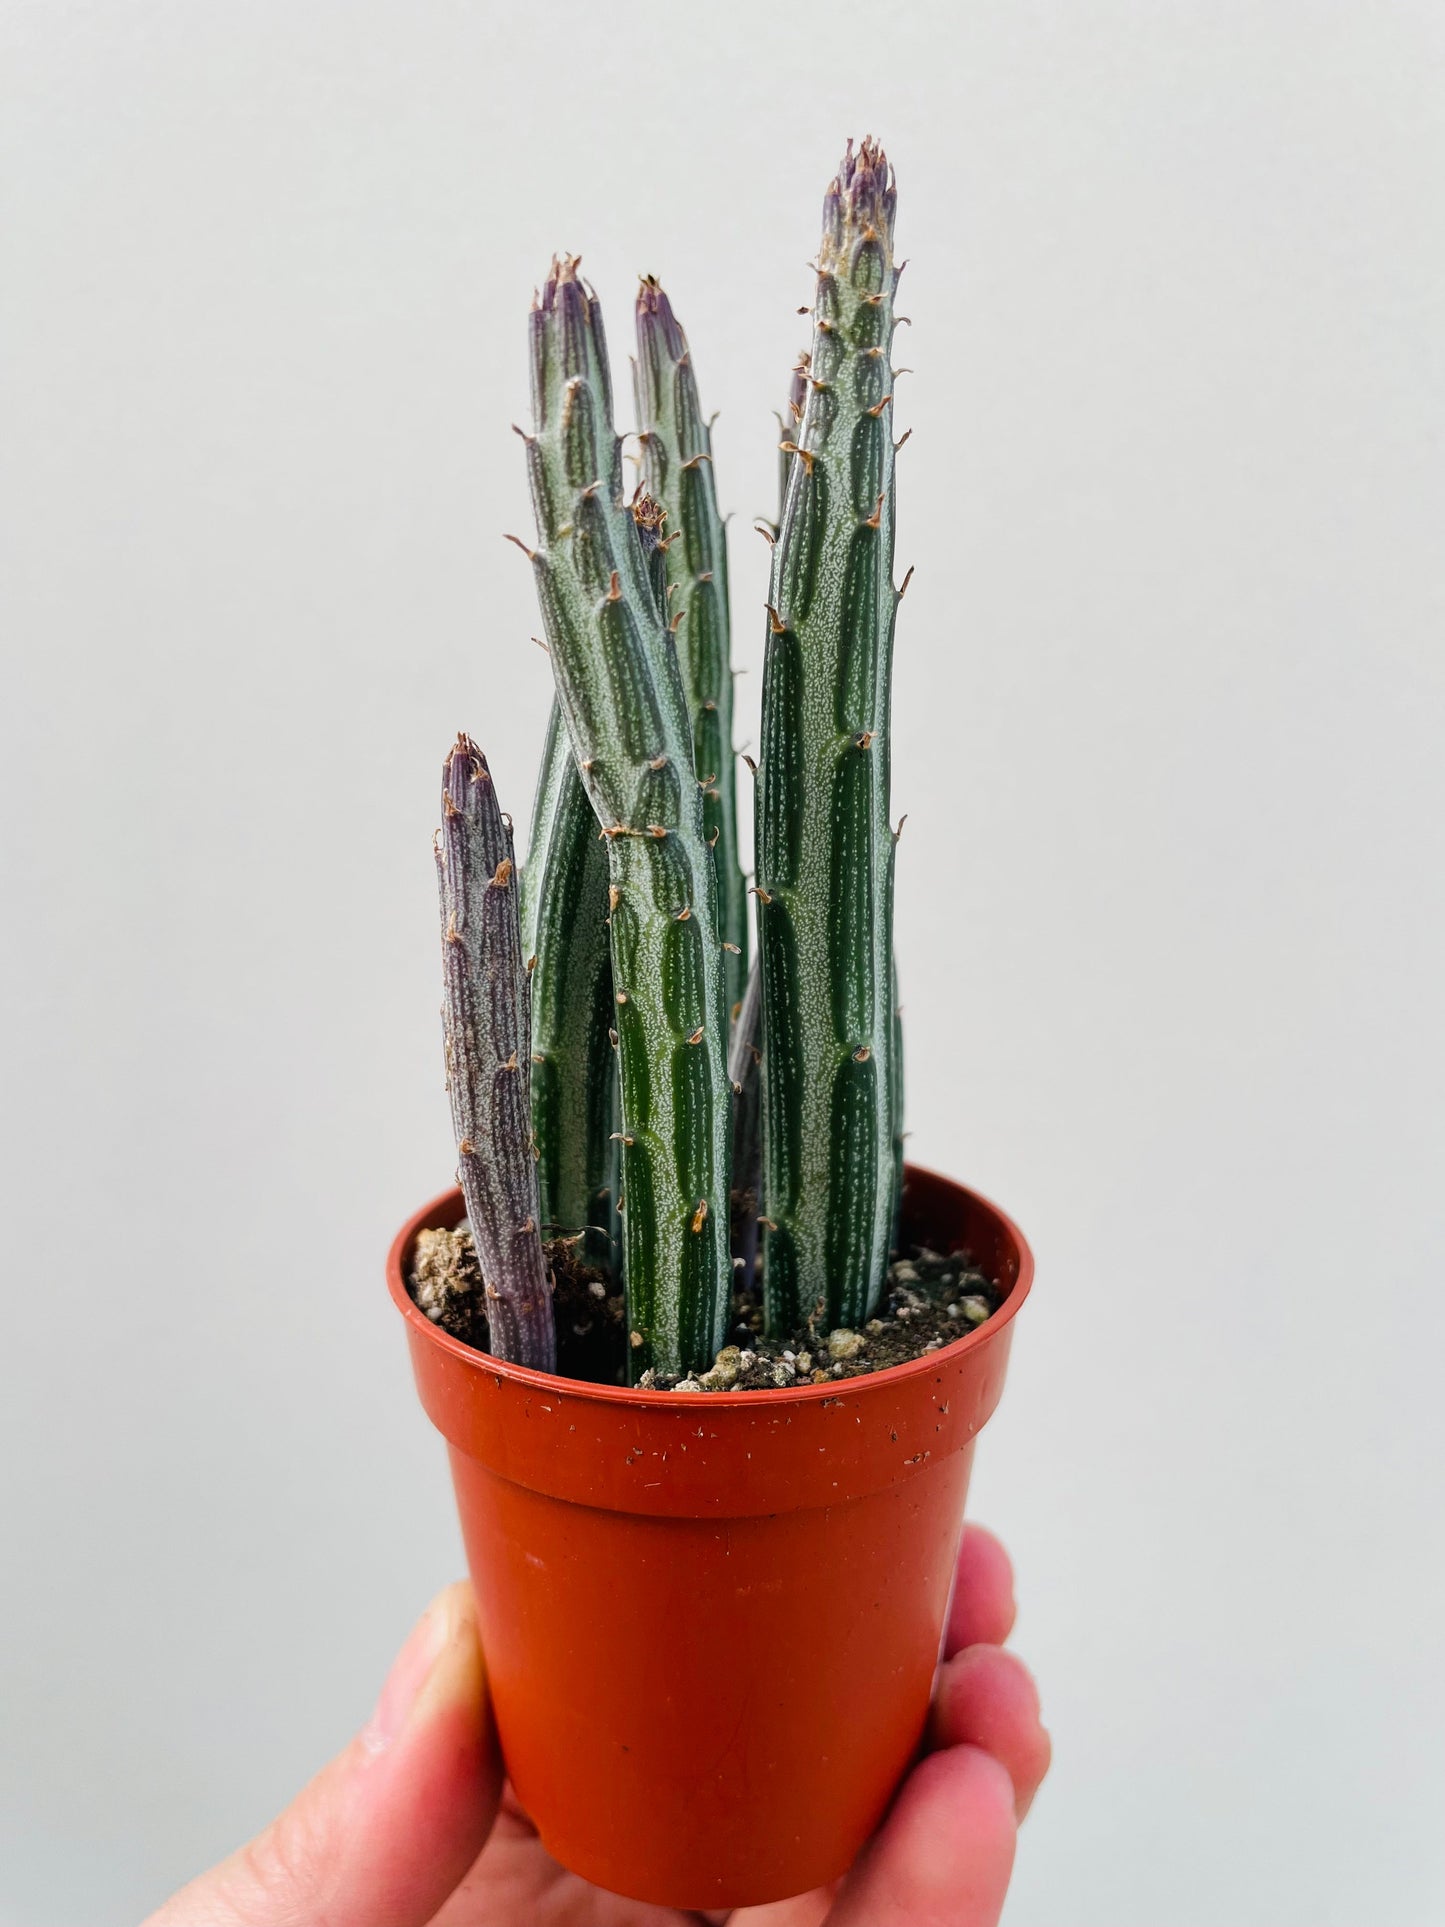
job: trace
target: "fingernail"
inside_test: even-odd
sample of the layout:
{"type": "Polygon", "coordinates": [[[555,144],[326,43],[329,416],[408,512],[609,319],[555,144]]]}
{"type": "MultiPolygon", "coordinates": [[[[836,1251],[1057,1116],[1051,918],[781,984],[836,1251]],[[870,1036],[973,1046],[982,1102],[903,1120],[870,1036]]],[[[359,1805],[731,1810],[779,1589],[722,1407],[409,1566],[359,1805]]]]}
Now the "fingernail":
{"type": "Polygon", "coordinates": [[[392,1666],[374,1712],[362,1735],[367,1751],[376,1754],[393,1745],[412,1721],[428,1718],[443,1705],[468,1703],[480,1695],[480,1660],[471,1590],[464,1581],[444,1589],[428,1608],[407,1639],[392,1666]]]}

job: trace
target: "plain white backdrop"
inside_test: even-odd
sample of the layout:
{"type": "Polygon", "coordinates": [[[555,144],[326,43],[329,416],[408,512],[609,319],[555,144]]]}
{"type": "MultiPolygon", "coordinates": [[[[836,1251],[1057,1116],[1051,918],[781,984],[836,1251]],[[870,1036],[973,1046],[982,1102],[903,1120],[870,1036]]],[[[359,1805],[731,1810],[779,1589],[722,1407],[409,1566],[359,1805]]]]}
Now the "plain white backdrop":
{"type": "Polygon", "coordinates": [[[899,563],[918,565],[897,642],[895,805],[908,813],[898,899],[914,1155],[996,1195],[1034,1239],[1040,1268],[1003,1407],[980,1446],[973,1510],[1007,1537],[1058,1764],[1024,1832],[1007,1927],[1429,1927],[1445,1918],[1442,1095],[1445,416],[1445,13],[1429,0],[873,4],[743,0],[715,9],[418,0],[4,0],[3,22],[3,920],[5,1385],[0,1407],[0,1918],[7,1927],[122,1927],[257,1826],[365,1716],[393,1646],[461,1560],[441,1447],[417,1407],[380,1267],[392,1230],[452,1169],[440,1060],[431,836],[441,755],[465,725],[525,821],[549,692],[525,564],[500,538],[528,517],[514,420],[526,409],[525,309],[553,248],[581,250],[623,351],[635,274],[659,274],[690,331],[732,526],[741,739],[754,735],[774,446],[823,189],[848,133],[881,135],[898,166],[908,337],[899,563]]]}

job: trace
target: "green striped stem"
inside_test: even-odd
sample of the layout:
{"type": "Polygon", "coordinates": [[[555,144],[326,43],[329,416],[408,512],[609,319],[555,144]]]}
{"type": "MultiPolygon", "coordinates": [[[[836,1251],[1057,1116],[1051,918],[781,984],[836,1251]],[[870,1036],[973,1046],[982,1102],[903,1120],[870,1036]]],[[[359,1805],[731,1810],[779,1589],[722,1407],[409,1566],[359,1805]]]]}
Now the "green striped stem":
{"type": "Polygon", "coordinates": [[[747,972],[748,927],[746,889],[738,854],[736,760],[732,740],[733,706],[726,531],[717,503],[709,423],[702,416],[688,342],[662,287],[651,277],[642,280],[636,303],[637,359],[633,367],[646,488],[667,513],[665,551],[670,617],[677,619],[677,649],[693,738],[695,772],[703,787],[705,832],[713,842],[720,903],[720,930],[728,950],[724,967],[730,1009],[741,1000],[747,972]]]}
{"type": "Polygon", "coordinates": [[[892,580],[895,498],[892,390],[894,184],[882,151],[867,142],[849,150],[825,200],[807,394],[773,560],[756,811],[760,950],[764,1009],[764,1281],[769,1329],[787,1332],[807,1316],[855,1326],[874,1310],[886,1275],[894,1181],[891,960],[892,833],[889,826],[889,699],[896,592],[892,580]]]}
{"type": "Polygon", "coordinates": [[[762,1184],[762,1093],[761,1064],[762,1004],[760,972],[756,958],[751,969],[730,1040],[729,1073],[733,1087],[732,1116],[732,1248],[736,1289],[746,1291],[752,1288],[757,1256],[762,1184]]]}
{"type": "Polygon", "coordinates": [[[585,794],[560,709],[553,702],[521,889],[523,943],[531,960],[531,1087],[541,1222],[547,1235],[583,1235],[586,1257],[610,1267],[616,1262],[612,1182],[613,1138],[617,1117],[615,1057],[609,1039],[613,1002],[608,916],[608,870],[595,814],[585,794]]]}
{"type": "Polygon", "coordinates": [[[778,519],[773,536],[780,532],[785,508],[792,463],[804,416],[809,370],[809,356],[805,350],[800,356],[792,371],[786,413],[778,418],[780,430],[779,454],[779,498],[778,519]]]}
{"type": "Polygon", "coordinates": [[[577,261],[562,258],[554,266],[530,316],[534,432],[525,438],[539,541],[532,558],[560,706],[608,854],[611,952],[622,1094],[624,1263],[632,1373],[706,1370],[722,1340],[729,1302],[727,1017],[715,869],[707,838],[675,641],[655,602],[637,526],[622,499],[621,445],[614,428],[605,338],[596,299],[576,275],[577,261]]]}

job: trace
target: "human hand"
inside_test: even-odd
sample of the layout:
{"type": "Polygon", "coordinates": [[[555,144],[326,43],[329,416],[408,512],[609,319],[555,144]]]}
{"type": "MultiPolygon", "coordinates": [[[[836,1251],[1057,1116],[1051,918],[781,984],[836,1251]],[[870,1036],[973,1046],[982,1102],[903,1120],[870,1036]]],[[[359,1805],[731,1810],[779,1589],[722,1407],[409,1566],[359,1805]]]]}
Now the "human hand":
{"type": "Polygon", "coordinates": [[[851,1871],[830,1889],[735,1913],[689,1914],[620,1899],[563,1870],[548,1854],[503,1781],[470,1585],[453,1585],[438,1597],[401,1649],[369,1724],[260,1836],[174,1896],[145,1927],[493,1927],[518,1927],[545,1918],[550,1927],[682,1927],[682,1923],[725,1922],[734,1927],[996,1927],[1013,1861],[1015,1833],[1048,1767],[1050,1750],[1031,1676],[1002,1645],[1013,1624],[1012,1572],[1002,1546],[984,1530],[966,1527],[925,1756],[907,1777],[882,1825],[851,1871]]]}

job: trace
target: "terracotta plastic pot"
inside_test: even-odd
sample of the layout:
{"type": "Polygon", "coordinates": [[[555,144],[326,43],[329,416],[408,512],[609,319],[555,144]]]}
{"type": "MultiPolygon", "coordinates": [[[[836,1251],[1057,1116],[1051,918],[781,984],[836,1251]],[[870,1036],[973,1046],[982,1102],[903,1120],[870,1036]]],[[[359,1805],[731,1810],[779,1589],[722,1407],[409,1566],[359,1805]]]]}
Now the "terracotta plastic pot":
{"type": "Polygon", "coordinates": [[[418,1231],[461,1221],[461,1194],[451,1190],[417,1213],[396,1238],[387,1264],[391,1294],[406,1320],[416,1382],[427,1414],[446,1438],[508,1772],[548,1851],[580,1876],[634,1899],[692,1909],[764,1904],[841,1875],[877,1824],[922,1738],[977,1434],[999,1401],[1015,1315],[1031,1284],[1032,1257],[1018,1229],[987,1201],[935,1174],[908,1168],[904,1235],[945,1252],[964,1247],[1008,1292],[986,1324],[934,1354],[876,1374],[784,1391],[679,1396],[595,1386],[505,1365],[447,1336],[416,1309],[404,1285],[418,1231]]]}

